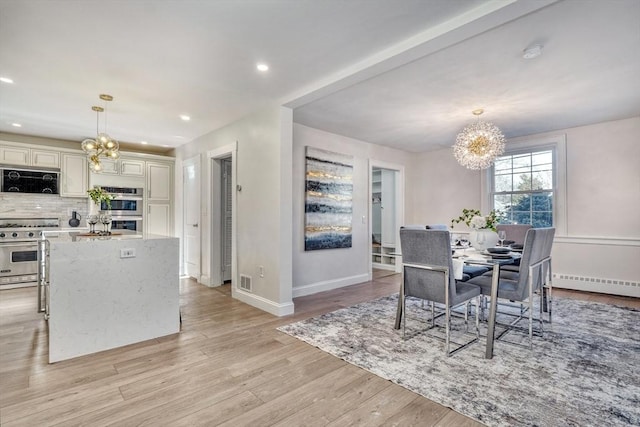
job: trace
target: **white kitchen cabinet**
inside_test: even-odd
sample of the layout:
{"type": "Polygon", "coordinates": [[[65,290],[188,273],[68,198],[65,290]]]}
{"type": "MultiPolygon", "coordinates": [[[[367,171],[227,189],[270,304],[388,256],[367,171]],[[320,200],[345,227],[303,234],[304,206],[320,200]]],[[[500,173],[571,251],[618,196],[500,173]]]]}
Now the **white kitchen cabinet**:
{"type": "Polygon", "coordinates": [[[58,151],[21,147],[7,145],[5,146],[0,146],[0,164],[23,166],[29,166],[55,168],[60,168],[60,152],[58,151]]]}
{"type": "Polygon", "coordinates": [[[88,187],[88,162],[86,156],[81,154],[75,154],[63,153],[62,156],[61,179],[61,190],[60,195],[63,197],[88,197],[87,193],[88,187]]]}
{"type": "Polygon", "coordinates": [[[147,162],[147,196],[150,201],[170,201],[172,197],[172,165],[165,163],[147,162]]]}
{"type": "Polygon", "coordinates": [[[117,160],[106,159],[104,158],[100,158],[100,162],[102,167],[102,169],[99,173],[103,174],[107,174],[116,175],[119,173],[118,165],[119,165],[117,160]]]}
{"type": "Polygon", "coordinates": [[[44,167],[56,168],[60,168],[60,152],[56,151],[32,149],[30,151],[31,166],[44,167]]]}
{"type": "Polygon", "coordinates": [[[121,175],[126,176],[134,176],[145,177],[145,161],[141,160],[127,159],[120,159],[120,165],[119,170],[121,175]]]}
{"type": "Polygon", "coordinates": [[[27,166],[30,164],[30,149],[26,148],[7,146],[0,146],[0,164],[14,165],[27,166]]]}
{"type": "Polygon", "coordinates": [[[146,229],[148,233],[171,236],[173,224],[172,206],[173,192],[173,163],[168,163],[151,161],[147,161],[146,164],[146,229]]]}
{"type": "Polygon", "coordinates": [[[172,236],[171,227],[171,205],[168,203],[147,203],[146,228],[147,233],[152,234],[168,236],[172,236]]]}

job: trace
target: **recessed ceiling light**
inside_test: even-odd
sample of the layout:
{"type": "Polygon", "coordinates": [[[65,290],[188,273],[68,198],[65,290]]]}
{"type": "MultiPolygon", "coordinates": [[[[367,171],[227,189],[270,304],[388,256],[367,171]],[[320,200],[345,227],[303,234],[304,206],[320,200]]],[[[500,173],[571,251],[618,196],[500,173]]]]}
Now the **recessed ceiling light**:
{"type": "Polygon", "coordinates": [[[147,145],[149,143],[146,141],[141,141],[140,143],[144,145],[147,145]]]}
{"type": "Polygon", "coordinates": [[[186,137],[179,135],[174,135],[174,137],[179,139],[183,139],[186,137]]]}
{"type": "Polygon", "coordinates": [[[180,115],[181,120],[185,121],[189,121],[191,120],[190,116],[186,115],[182,114],[184,115],[180,115]]]}
{"type": "Polygon", "coordinates": [[[18,128],[22,127],[22,125],[18,123],[12,123],[10,124],[14,127],[18,127],[18,128]]]}
{"type": "Polygon", "coordinates": [[[537,44],[523,50],[523,58],[526,59],[532,59],[536,58],[541,55],[543,47],[542,45],[537,44]]]}
{"type": "Polygon", "coordinates": [[[15,83],[14,82],[13,80],[7,77],[0,77],[0,82],[11,84],[15,83]]]}
{"type": "Polygon", "coordinates": [[[256,67],[259,71],[264,72],[265,72],[269,70],[269,66],[266,64],[262,63],[258,63],[256,67]]]}

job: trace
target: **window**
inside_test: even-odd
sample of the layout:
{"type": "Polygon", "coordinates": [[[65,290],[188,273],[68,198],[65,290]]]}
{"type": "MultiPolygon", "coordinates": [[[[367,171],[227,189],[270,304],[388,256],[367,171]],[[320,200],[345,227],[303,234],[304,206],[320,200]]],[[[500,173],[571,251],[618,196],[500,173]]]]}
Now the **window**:
{"type": "Polygon", "coordinates": [[[491,197],[493,208],[504,213],[503,223],[524,224],[531,224],[535,227],[551,227],[554,223],[554,213],[555,187],[554,182],[555,150],[547,148],[531,149],[524,152],[512,153],[499,157],[492,168],[493,173],[491,197]]]}

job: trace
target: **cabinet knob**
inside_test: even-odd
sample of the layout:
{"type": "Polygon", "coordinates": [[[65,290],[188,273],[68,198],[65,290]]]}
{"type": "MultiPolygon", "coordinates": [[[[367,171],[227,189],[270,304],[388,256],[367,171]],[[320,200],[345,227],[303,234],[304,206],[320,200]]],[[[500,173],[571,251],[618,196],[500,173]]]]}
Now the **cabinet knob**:
{"type": "Polygon", "coordinates": [[[197,222],[196,224],[193,224],[193,227],[198,227],[198,226],[197,222]]]}

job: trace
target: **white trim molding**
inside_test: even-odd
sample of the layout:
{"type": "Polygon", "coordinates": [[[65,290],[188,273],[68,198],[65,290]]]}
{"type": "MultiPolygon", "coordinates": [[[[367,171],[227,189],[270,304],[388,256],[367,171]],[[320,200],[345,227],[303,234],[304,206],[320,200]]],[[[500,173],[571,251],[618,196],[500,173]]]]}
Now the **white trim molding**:
{"type": "Polygon", "coordinates": [[[280,317],[294,314],[294,305],[291,301],[283,304],[275,302],[260,296],[232,287],[232,297],[252,306],[276,316],[280,317]]]}
{"type": "Polygon", "coordinates": [[[319,282],[293,288],[293,298],[309,295],[321,292],[335,289],[361,283],[369,281],[372,275],[368,274],[362,274],[353,276],[319,282]]]}
{"type": "Polygon", "coordinates": [[[599,237],[579,236],[570,236],[565,237],[555,237],[554,243],[580,244],[583,245],[596,245],[619,246],[623,246],[640,247],[640,240],[632,238],[599,237]]]}

